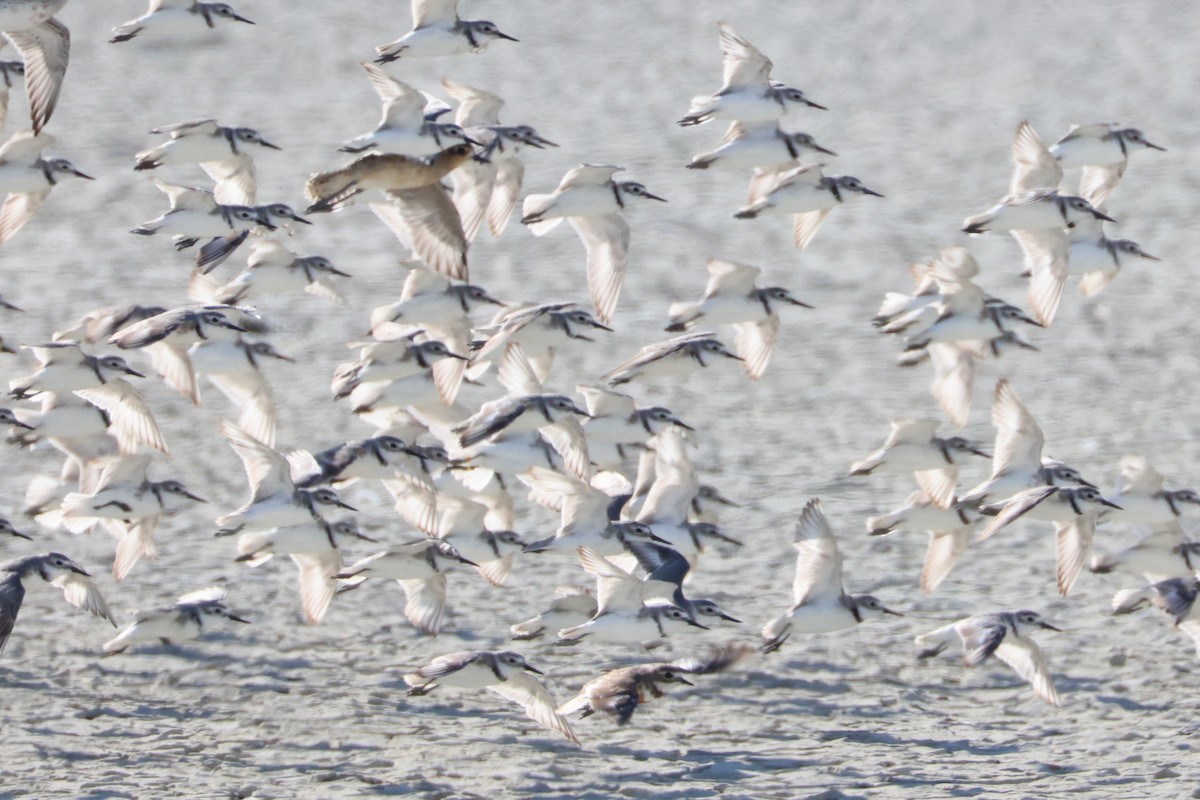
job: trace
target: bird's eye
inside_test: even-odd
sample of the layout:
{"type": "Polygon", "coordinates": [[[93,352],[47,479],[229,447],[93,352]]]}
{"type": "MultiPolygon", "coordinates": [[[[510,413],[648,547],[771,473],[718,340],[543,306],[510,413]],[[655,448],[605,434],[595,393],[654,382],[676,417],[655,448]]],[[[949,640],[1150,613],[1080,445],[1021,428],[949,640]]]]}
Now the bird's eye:
{"type": "Polygon", "coordinates": [[[662,673],[662,677],[667,680],[675,679],[675,673],[669,670],[662,673]]]}
{"type": "Polygon", "coordinates": [[[55,560],[55,562],[54,562],[56,566],[63,566],[65,565],[63,561],[61,560],[55,560]]]}

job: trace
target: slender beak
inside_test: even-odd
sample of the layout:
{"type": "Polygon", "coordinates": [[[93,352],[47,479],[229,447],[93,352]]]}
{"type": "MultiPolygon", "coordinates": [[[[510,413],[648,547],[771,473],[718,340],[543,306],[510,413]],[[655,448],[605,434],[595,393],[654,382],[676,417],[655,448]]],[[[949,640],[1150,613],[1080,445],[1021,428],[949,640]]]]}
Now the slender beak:
{"type": "Polygon", "coordinates": [[[280,360],[283,360],[290,363],[296,363],[296,359],[281,353],[275,352],[274,357],[280,360]]]}
{"type": "Polygon", "coordinates": [[[818,152],[833,156],[837,156],[836,152],[829,149],[823,147],[814,143],[812,148],[818,152]]]}
{"type": "Polygon", "coordinates": [[[862,193],[867,195],[879,197],[886,197],[883,194],[865,187],[862,189],[862,193]]]}
{"type": "Polygon", "coordinates": [[[742,620],[734,617],[723,612],[718,615],[721,619],[735,623],[741,624],[742,620]]]}
{"type": "Polygon", "coordinates": [[[691,432],[695,432],[695,428],[689,425],[683,421],[677,418],[671,420],[673,425],[680,428],[691,432]]]}
{"type": "Polygon", "coordinates": [[[1097,501],[1101,504],[1114,509],[1122,510],[1122,506],[1121,506],[1106,499],[1102,498],[1097,501]]]}
{"type": "Polygon", "coordinates": [[[804,103],[805,102],[808,107],[815,108],[821,110],[828,110],[828,108],[815,102],[805,99],[804,103]]]}
{"type": "Polygon", "coordinates": [[[9,532],[13,535],[20,538],[32,541],[33,537],[20,531],[14,529],[10,529],[9,532]]]}
{"type": "Polygon", "coordinates": [[[744,361],[744,359],[736,354],[728,351],[726,351],[722,354],[729,358],[740,361],[744,361]]]}
{"type": "Polygon", "coordinates": [[[477,567],[480,565],[460,555],[458,560],[462,563],[471,566],[477,567]]]}
{"type": "Polygon", "coordinates": [[[791,297],[788,297],[784,299],[792,305],[813,309],[816,307],[791,297]]]}
{"type": "Polygon", "coordinates": [[[237,622],[246,624],[250,624],[249,620],[235,614],[231,613],[227,613],[227,617],[231,620],[237,622]]]}
{"type": "Polygon", "coordinates": [[[234,331],[243,333],[247,332],[246,328],[238,325],[230,321],[226,320],[222,325],[222,326],[234,331]]]}
{"type": "Polygon", "coordinates": [[[1166,148],[1152,143],[1147,141],[1143,140],[1143,144],[1147,147],[1153,149],[1164,152],[1167,150],[1166,148]]]}
{"type": "Polygon", "coordinates": [[[1040,348],[1030,343],[1023,340],[1017,339],[1017,343],[1021,348],[1034,351],[1040,352],[1040,348]]]}
{"type": "Polygon", "coordinates": [[[479,141],[464,135],[465,136],[460,137],[466,142],[479,147],[484,147],[485,145],[479,141]]]}
{"type": "Polygon", "coordinates": [[[968,451],[974,454],[986,458],[992,458],[992,454],[980,449],[976,447],[972,447],[968,451]]]}
{"type": "Polygon", "coordinates": [[[596,321],[592,321],[592,326],[598,329],[603,330],[611,333],[614,329],[611,327],[602,323],[596,321]]]}
{"type": "Polygon", "coordinates": [[[1092,212],[1094,217],[1097,219],[1103,220],[1111,222],[1117,222],[1117,220],[1110,216],[1100,211],[1093,209],[1092,212]]]}
{"type": "Polygon", "coordinates": [[[1148,253],[1143,250],[1139,249],[1137,254],[1142,258],[1153,261],[1158,262],[1162,260],[1161,258],[1154,256],[1148,253]]]}
{"type": "Polygon", "coordinates": [[[278,227],[271,223],[264,218],[258,218],[258,224],[270,231],[275,231],[278,227]]]}
{"type": "Polygon", "coordinates": [[[657,200],[663,202],[668,202],[666,199],[646,192],[642,196],[647,199],[657,200]]]}
{"type": "Polygon", "coordinates": [[[539,675],[544,675],[545,673],[537,669],[530,665],[526,664],[523,668],[527,671],[539,675]]]}
{"type": "Polygon", "coordinates": [[[236,14],[235,13],[232,17],[234,20],[248,24],[254,25],[255,23],[251,20],[236,14]]]}
{"type": "Polygon", "coordinates": [[[1049,623],[1043,622],[1039,622],[1040,627],[1050,630],[1058,632],[1062,632],[1062,629],[1055,626],[1049,623]]]}
{"type": "Polygon", "coordinates": [[[345,509],[357,512],[358,509],[344,502],[339,499],[335,501],[335,505],[336,505],[345,509]]]}
{"type": "Polygon", "coordinates": [[[209,502],[205,499],[184,490],[183,494],[190,499],[197,502],[201,503],[205,503],[209,502]]]}
{"type": "Polygon", "coordinates": [[[72,571],[86,577],[92,577],[90,573],[84,569],[76,565],[72,564],[67,567],[72,571]]]}
{"type": "Polygon", "coordinates": [[[282,150],[282,148],[278,146],[264,140],[260,138],[258,144],[267,148],[277,150],[282,150]]]}
{"type": "Polygon", "coordinates": [[[1039,322],[1028,316],[1022,315],[1020,318],[1022,322],[1041,328],[1045,328],[1045,325],[1039,322]]]}
{"type": "Polygon", "coordinates": [[[470,357],[460,355],[449,351],[447,351],[447,356],[454,359],[465,361],[470,361],[470,357]]]}
{"type": "Polygon", "coordinates": [[[905,616],[903,613],[897,612],[886,607],[881,607],[882,612],[886,615],[891,615],[901,617],[905,616]]]}
{"type": "Polygon", "coordinates": [[[124,368],[124,373],[137,377],[144,378],[145,376],[144,374],[129,367],[124,368]]]}
{"type": "Polygon", "coordinates": [[[695,684],[681,677],[676,676],[676,682],[689,686],[694,686],[695,684]]]}
{"type": "Polygon", "coordinates": [[[1093,488],[1099,488],[1095,484],[1091,483],[1080,477],[1078,481],[1079,484],[1085,486],[1093,488]]]}
{"type": "Polygon", "coordinates": [[[93,177],[82,172],[77,169],[73,169],[71,173],[80,178],[88,180],[94,180],[93,177]]]}
{"type": "Polygon", "coordinates": [[[510,35],[504,33],[497,30],[495,34],[496,37],[508,40],[515,42],[519,42],[520,40],[510,35]]]}
{"type": "Polygon", "coordinates": [[[350,274],[345,272],[334,267],[328,267],[327,270],[330,274],[349,278],[354,277],[350,274]]]}
{"type": "Polygon", "coordinates": [[[16,427],[29,430],[33,430],[34,426],[24,423],[14,418],[11,424],[16,427]]]}
{"type": "Polygon", "coordinates": [[[650,540],[657,543],[670,545],[672,543],[668,540],[663,538],[656,535],[656,534],[651,533],[647,536],[650,540]]]}
{"type": "Polygon", "coordinates": [[[293,214],[288,218],[294,221],[304,224],[309,225],[314,224],[308,220],[298,215],[293,214]]]}
{"type": "Polygon", "coordinates": [[[709,630],[708,626],[706,626],[694,620],[689,619],[685,621],[690,625],[704,630],[709,630]]]}

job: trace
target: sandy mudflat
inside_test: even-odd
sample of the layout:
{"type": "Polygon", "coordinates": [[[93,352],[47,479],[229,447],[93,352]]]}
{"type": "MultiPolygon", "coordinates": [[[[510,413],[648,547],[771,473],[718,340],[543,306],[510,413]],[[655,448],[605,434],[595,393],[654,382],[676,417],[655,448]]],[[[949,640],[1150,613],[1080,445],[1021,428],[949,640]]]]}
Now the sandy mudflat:
{"type": "MultiPolygon", "coordinates": [[[[1108,597],[1137,578],[1084,575],[1067,601],[1055,594],[1049,526],[1017,525],[972,551],[935,596],[916,592],[924,536],[866,537],[863,517],[898,505],[909,491],[906,479],[843,479],[846,466],[882,441],[889,417],[933,415],[926,371],[892,367],[895,347],[866,324],[884,290],[908,288],[907,264],[956,242],[961,218],[987,208],[1007,188],[1009,135],[1026,116],[1051,140],[1073,123],[1115,119],[1139,126],[1170,152],[1139,154],[1110,206],[1120,230],[1164,261],[1134,264],[1094,303],[1069,290],[1053,328],[1033,337],[1042,350],[982,365],[968,435],[990,441],[987,401],[996,378],[1008,375],[1047,433],[1047,450],[1110,487],[1120,455],[1141,451],[1181,485],[1196,481],[1198,374],[1192,256],[1199,251],[1196,104],[1198,13],[1171,2],[950,3],[464,2],[465,15],[490,17],[522,42],[498,42],[485,55],[400,66],[395,74],[429,90],[446,74],[506,97],[504,120],[530,123],[563,147],[528,159],[527,187],[547,192],[566,169],[582,161],[619,164],[670,203],[635,212],[630,270],[613,336],[560,362],[559,387],[594,378],[661,333],[667,302],[699,294],[709,256],[748,260],[819,308],[788,315],[772,367],[753,385],[730,365],[639,396],[669,406],[702,431],[694,457],[705,478],[745,505],[722,520],[747,546],[726,558],[706,556],[695,581],[747,622],[707,636],[756,638],[758,626],[790,603],[792,519],[808,498],[819,495],[841,537],[851,591],[872,591],[908,617],[802,641],[642,709],[626,729],[595,718],[577,724],[582,750],[552,736],[493,694],[450,691],[405,699],[400,674],[444,651],[502,645],[508,624],[532,615],[578,569],[568,557],[523,558],[507,590],[465,572],[451,575],[452,620],[437,640],[414,635],[395,586],[369,586],[338,601],[321,627],[302,624],[287,559],[251,571],[233,563],[230,542],[213,540],[211,518],[243,500],[241,465],[216,431],[226,407],[215,393],[198,409],[154,380],[144,388],[174,452],[168,468],[214,503],[162,525],[159,558],[117,586],[107,574],[112,541],[44,531],[36,548],[0,541],[0,559],[55,548],[92,567],[119,616],[219,582],[255,624],[190,643],[97,661],[108,627],[67,607],[49,590],[32,591],[0,666],[0,797],[636,797],[1200,797],[1195,652],[1159,615],[1111,619],[1108,597]],[[803,255],[792,249],[788,220],[733,221],[745,188],[742,176],[682,170],[690,155],[713,147],[721,129],[674,127],[690,96],[718,87],[717,19],[725,18],[775,60],[775,74],[831,108],[787,120],[841,154],[835,168],[888,195],[839,208],[803,255]],[[1067,630],[1040,636],[1064,703],[1050,709],[1000,665],[964,672],[950,656],[918,664],[911,636],[971,612],[1035,607],[1067,630]]],[[[34,221],[0,252],[3,293],[29,311],[2,319],[4,338],[35,343],[86,309],[123,300],[180,304],[190,264],[163,243],[125,232],[163,210],[163,197],[130,166],[150,127],[207,115],[257,128],[286,150],[259,156],[260,199],[301,205],[304,177],[339,162],[336,144],[375,125],[377,102],[357,63],[410,24],[403,2],[241,3],[237,9],[258,22],[194,43],[106,45],[109,28],[143,9],[134,2],[70,4],[60,16],[73,32],[72,63],[51,129],[62,153],[98,180],[56,190],[34,221]]],[[[369,432],[329,398],[326,379],[377,303],[400,292],[395,239],[362,207],[322,220],[293,240],[295,249],[324,254],[352,275],[343,308],[304,295],[260,303],[281,349],[305,362],[269,368],[281,400],[280,446],[319,449],[369,432]]],[[[567,229],[537,240],[514,223],[499,241],[482,236],[470,255],[474,281],[511,300],[584,299],[581,244],[567,229]]],[[[637,654],[520,645],[562,699],[598,671],[637,654]]],[[[975,239],[985,289],[1021,301],[1018,250],[1008,237],[975,239]]],[[[54,453],[5,450],[0,512],[16,514],[31,471],[57,469],[54,453]]],[[[373,536],[398,543],[411,536],[376,486],[357,486],[348,494],[373,536]]],[[[521,533],[548,536],[556,521],[519,498],[521,533]]],[[[696,651],[705,636],[672,638],[674,655],[696,651]]],[[[1097,547],[1113,550],[1128,534],[1104,530],[1097,547]]],[[[24,100],[13,98],[9,130],[24,120],[24,100]]],[[[0,378],[24,374],[27,364],[9,358],[0,378]]],[[[985,476],[983,464],[962,476],[968,485],[985,476]]],[[[347,559],[373,552],[358,542],[347,559]]]]}

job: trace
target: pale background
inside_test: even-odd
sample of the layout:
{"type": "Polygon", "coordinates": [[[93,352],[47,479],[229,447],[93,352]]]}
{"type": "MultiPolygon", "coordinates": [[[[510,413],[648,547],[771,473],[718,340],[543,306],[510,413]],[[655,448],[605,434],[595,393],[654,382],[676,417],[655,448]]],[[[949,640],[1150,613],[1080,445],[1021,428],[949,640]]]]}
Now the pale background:
{"type": "MultiPolygon", "coordinates": [[[[747,622],[732,634],[749,639],[790,601],[792,519],[809,497],[820,496],[843,542],[850,591],[873,591],[909,617],[790,643],[780,652],[643,708],[626,729],[596,717],[575,726],[586,747],[571,747],[492,694],[449,691],[408,701],[399,675],[441,652],[502,645],[508,624],[532,615],[577,568],[568,558],[524,558],[506,591],[465,572],[450,576],[453,617],[438,639],[418,637],[403,618],[398,587],[371,585],[335,604],[323,626],[303,625],[286,558],[252,571],[234,564],[231,542],[213,540],[211,518],[240,504],[246,492],[239,462],[216,430],[227,406],[211,389],[199,410],[153,379],[142,384],[174,452],[154,473],[176,475],[214,503],[160,528],[162,559],[113,584],[110,540],[44,533],[35,545],[0,541],[0,558],[59,548],[91,567],[120,618],[206,584],[229,583],[233,605],[256,623],[191,643],[182,654],[155,652],[97,661],[108,626],[67,607],[52,590],[34,586],[0,666],[0,797],[366,797],[412,793],[430,797],[681,797],[1187,796],[1198,784],[1194,650],[1160,615],[1110,619],[1108,596],[1137,579],[1083,575],[1069,601],[1055,594],[1049,526],[1016,525],[970,553],[933,598],[916,592],[923,535],[868,539],[862,520],[905,499],[908,478],[843,479],[846,465],[883,441],[889,417],[934,415],[926,368],[904,372],[890,364],[896,348],[866,324],[884,291],[908,288],[907,264],[958,242],[961,218],[989,207],[1007,188],[1009,136],[1024,117],[1051,141],[1075,122],[1123,120],[1170,150],[1139,155],[1110,205],[1120,232],[1165,260],[1131,265],[1096,303],[1068,290],[1054,327],[1033,337],[1042,350],[982,366],[969,435],[990,442],[989,387],[1006,374],[1046,430],[1048,451],[1110,487],[1121,454],[1142,452],[1179,485],[1194,481],[1196,353],[1189,255],[1195,252],[1197,14],[1182,4],[1093,2],[617,3],[464,2],[464,16],[489,18],[522,42],[497,42],[483,55],[393,65],[396,75],[435,93],[446,75],[506,97],[503,121],[530,124],[563,147],[528,158],[527,187],[548,192],[566,169],[584,161],[617,164],[671,202],[634,211],[630,268],[613,336],[560,361],[559,387],[596,377],[662,333],[667,303],[700,294],[707,257],[744,259],[819,308],[788,313],[773,364],[753,385],[731,363],[638,397],[666,404],[702,431],[695,457],[704,477],[745,505],[723,521],[747,546],[729,558],[707,557],[695,582],[747,622]],[[794,114],[786,122],[842,154],[831,166],[888,195],[838,208],[805,254],[792,249],[789,220],[733,221],[745,189],[742,175],[682,170],[690,155],[713,147],[721,127],[676,128],[690,96],[719,87],[716,22],[723,18],[775,60],[775,75],[831,109],[794,114]],[[1068,631],[1040,636],[1064,701],[1059,711],[1043,705],[1002,665],[965,672],[951,656],[918,665],[910,638],[957,616],[1012,607],[1035,607],[1068,631]]],[[[378,103],[357,62],[410,27],[405,3],[240,3],[237,10],[259,23],[180,42],[108,45],[109,28],[144,11],[138,3],[71,3],[59,17],[73,32],[72,61],[51,130],[61,153],[98,180],[65,184],[0,255],[4,295],[28,310],[2,319],[4,338],[34,344],[87,309],[119,302],[182,304],[190,262],[163,242],[126,233],[165,209],[165,200],[131,164],[154,126],[205,116],[256,128],[285,151],[258,153],[260,200],[301,206],[306,175],[340,163],[337,144],[376,125],[378,103]]],[[[293,249],[325,255],[351,274],[342,308],[305,295],[262,301],[280,349],[305,363],[268,367],[280,399],[280,446],[320,449],[369,432],[328,396],[328,377],[373,306],[399,293],[401,248],[364,207],[304,229],[293,249]]],[[[513,223],[500,241],[483,235],[471,252],[472,280],[511,300],[585,299],[582,245],[567,228],[539,241],[513,223]]],[[[521,645],[563,699],[600,670],[637,654],[521,645]]],[[[1023,303],[1017,247],[1001,236],[973,240],[986,290],[1023,303]]],[[[5,450],[0,511],[16,519],[29,474],[58,468],[54,453],[5,450]]],[[[411,536],[374,486],[351,491],[364,528],[391,542],[411,536]]],[[[522,514],[519,530],[530,539],[550,534],[556,521],[538,508],[522,514]]],[[[24,356],[0,363],[4,380],[27,372],[24,356]]],[[[27,119],[23,99],[13,96],[9,132],[27,119]]],[[[693,653],[705,639],[675,638],[672,654],[693,653]]],[[[1102,532],[1100,548],[1123,546],[1125,533],[1102,532]]],[[[357,542],[347,559],[374,551],[357,542]]]]}

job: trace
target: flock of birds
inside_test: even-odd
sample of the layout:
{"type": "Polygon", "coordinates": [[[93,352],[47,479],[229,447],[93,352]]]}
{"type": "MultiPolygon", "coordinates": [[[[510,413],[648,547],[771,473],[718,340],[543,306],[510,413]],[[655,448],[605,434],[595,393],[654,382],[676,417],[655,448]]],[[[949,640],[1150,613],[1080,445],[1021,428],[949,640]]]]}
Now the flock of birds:
{"type": "MultiPolygon", "coordinates": [[[[517,41],[491,21],[459,19],[456,0],[413,0],[413,29],[362,64],[384,107],[378,128],[345,141],[346,165],[308,178],[306,211],[257,201],[254,159],[279,148],[254,129],[198,120],[158,127],[161,143],[135,156],[136,171],[198,166],[212,179],[211,189],[156,181],[170,208],[132,232],[197,250],[187,307],[124,305],[99,309],[26,351],[37,369],[9,383],[15,406],[0,412],[15,444],[54,447],[65,456],[61,473],[32,479],[25,510],[46,531],[106,531],[116,540],[112,576],[122,582],[155,555],[155,531],[163,520],[206,500],[176,479],[164,478],[167,441],[133,381],[153,372],[197,405],[205,375],[234,409],[220,431],[244,464],[250,495],[240,506],[213,498],[216,536],[232,538],[231,557],[253,568],[285,554],[297,565],[303,615],[319,624],[334,601],[385,610],[389,602],[346,595],[374,579],[395,579],[405,593],[405,616],[418,631],[435,637],[445,626],[449,572],[470,568],[495,587],[511,582],[517,558],[577,558],[588,585],[560,587],[541,613],[510,628],[515,641],[551,636],[557,646],[643,645],[740,620],[701,593],[703,562],[741,544],[719,527],[719,513],[733,503],[699,477],[689,455],[691,427],[671,408],[643,405],[617,387],[667,386],[700,369],[737,362],[751,380],[765,376],[786,309],[811,307],[781,286],[761,286],[758,267],[714,258],[701,299],[671,304],[665,324],[670,333],[570,395],[555,386],[555,361],[610,331],[629,257],[629,207],[664,201],[639,182],[617,180],[618,166],[586,164],[572,168],[548,194],[525,191],[523,159],[548,157],[555,144],[529,126],[500,123],[501,98],[448,78],[441,84],[456,108],[399,79],[382,65],[484,51],[497,40],[517,41]],[[295,291],[338,302],[341,271],[321,255],[295,255],[276,234],[352,205],[361,196],[413,254],[399,298],[369,311],[369,336],[333,375],[331,392],[373,435],[313,451],[276,449],[276,402],[264,368],[286,357],[267,341],[271,321],[256,308],[295,291]],[[583,243],[590,306],[495,296],[469,278],[467,253],[472,239],[503,234],[519,204],[519,223],[541,237],[567,219],[583,243]],[[352,508],[338,492],[355,481],[380,481],[412,535],[352,564],[343,563],[339,542],[372,539],[332,512],[352,508]],[[534,542],[516,533],[516,495],[527,490],[529,501],[559,516],[555,535],[534,542]],[[224,283],[212,273],[245,244],[247,267],[224,283]],[[491,399],[469,406],[459,394],[465,385],[491,399]],[[710,330],[727,324],[735,331],[731,348],[710,330]]],[[[920,589],[934,592],[969,546],[1022,518],[1055,525],[1058,592],[1067,595],[1085,565],[1096,573],[1121,568],[1147,580],[1113,599],[1118,613],[1154,604],[1200,644],[1195,545],[1185,540],[1178,519],[1200,494],[1168,489],[1147,458],[1127,456],[1115,493],[1107,496],[1072,467],[1044,456],[1042,430],[1007,379],[999,381],[993,395],[994,448],[939,433],[934,419],[896,420],[883,447],[851,465],[851,476],[913,472],[918,489],[902,508],[866,520],[873,536],[908,529],[930,532],[920,589]],[[1116,555],[1090,555],[1099,523],[1144,527],[1142,542],[1116,555]],[[991,476],[973,489],[958,487],[958,467],[974,458],[991,459],[991,476]]],[[[991,209],[964,221],[968,234],[1012,232],[1025,258],[1032,314],[988,294],[973,281],[981,270],[967,248],[952,247],[913,269],[915,291],[887,294],[874,325],[901,341],[900,365],[933,364],[932,393],[953,426],[967,423],[975,361],[1033,347],[1020,336],[1022,326],[1050,326],[1072,273],[1087,297],[1102,291],[1129,259],[1153,258],[1134,242],[1106,237],[1104,205],[1136,152],[1159,148],[1136,130],[1108,124],[1076,127],[1049,148],[1025,121],[1014,138],[1012,191],[991,209]],[[1078,196],[1061,189],[1064,170],[1083,169],[1078,196]]],[[[578,743],[568,715],[604,713],[622,725],[666,684],[726,670],[797,635],[822,634],[899,613],[874,596],[847,593],[836,535],[815,498],[804,507],[795,531],[796,564],[791,607],[764,625],[757,645],[735,640],[697,657],[634,664],[605,672],[560,705],[521,652],[483,650],[442,655],[405,676],[414,697],[444,686],[492,690],[523,707],[528,717],[578,743]]],[[[749,175],[748,198],[737,219],[793,215],[796,247],[807,246],[832,210],[876,193],[856,177],[828,175],[813,158],[834,152],[780,123],[792,110],[825,109],[798,89],[771,78],[771,60],[722,22],[723,84],[713,93],[695,97],[679,125],[729,124],[717,148],[693,157],[688,168],[742,170],[749,175]]],[[[53,15],[67,0],[0,1],[0,27],[24,62],[0,64],[7,86],[24,75],[33,124],[0,147],[0,244],[16,233],[62,180],[87,177],[65,159],[44,158],[51,116],[68,61],[69,32],[53,15]]],[[[966,667],[997,657],[1057,706],[1050,667],[1030,633],[1055,627],[1033,610],[984,612],[916,637],[924,658],[960,641],[966,667]]],[[[88,570],[64,554],[23,554],[0,565],[0,650],[12,633],[26,590],[48,581],[72,604],[117,625],[88,570]]],[[[208,587],[138,616],[102,647],[105,655],[194,639],[222,621],[245,623],[220,587],[208,587]]],[[[154,0],[146,14],[115,29],[117,44],[250,22],[224,3],[154,0]]],[[[36,541],[5,520],[0,536],[36,541]]]]}

